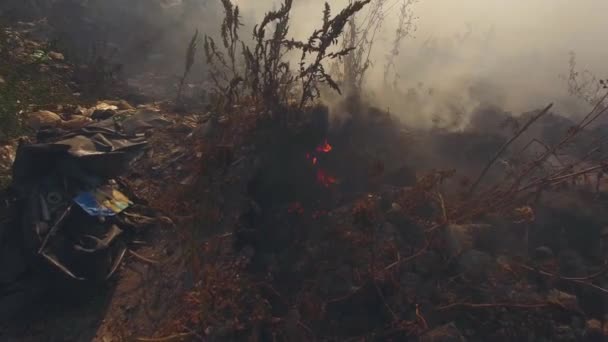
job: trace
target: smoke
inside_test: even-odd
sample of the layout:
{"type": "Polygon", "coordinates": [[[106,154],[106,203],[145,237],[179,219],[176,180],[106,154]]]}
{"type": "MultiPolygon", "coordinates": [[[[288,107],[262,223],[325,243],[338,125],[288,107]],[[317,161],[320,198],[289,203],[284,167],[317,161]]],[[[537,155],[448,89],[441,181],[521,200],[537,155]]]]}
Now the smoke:
{"type": "MultiPolygon", "coordinates": [[[[388,11],[375,43],[372,58],[374,64],[367,78],[368,89],[377,105],[389,109],[409,123],[429,126],[441,121],[448,125],[465,124],[468,116],[480,106],[495,105],[515,114],[539,108],[554,101],[556,111],[567,116],[576,116],[588,109],[588,104],[570,95],[564,77],[568,72],[569,52],[576,52],[578,65],[601,78],[608,74],[604,59],[608,52],[608,45],[602,43],[607,27],[604,15],[608,10],[608,2],[587,0],[580,1],[558,0],[515,1],[493,0],[422,0],[413,6],[417,21],[418,30],[402,44],[396,67],[399,78],[399,92],[390,94],[383,89],[383,70],[387,53],[391,50],[398,18],[398,0],[387,1],[388,11]]],[[[320,23],[323,0],[296,1],[292,14],[291,33],[297,38],[304,38],[320,23]]],[[[278,7],[278,1],[266,0],[238,0],[248,23],[258,21],[266,10],[278,7]]],[[[328,1],[334,13],[347,4],[347,0],[328,1]]]]}
{"type": "MultiPolygon", "coordinates": [[[[376,36],[371,57],[373,64],[366,76],[366,93],[371,101],[380,108],[386,108],[409,124],[426,127],[438,124],[455,128],[462,127],[474,111],[483,106],[495,106],[515,114],[543,107],[553,101],[557,112],[567,116],[579,115],[588,109],[588,104],[569,95],[566,82],[560,75],[568,75],[569,52],[576,52],[578,66],[604,79],[608,73],[604,60],[608,53],[608,46],[603,40],[607,25],[603,14],[608,12],[608,2],[592,0],[545,0],[523,1],[487,0],[419,0],[412,8],[417,18],[417,30],[403,41],[390,82],[398,75],[398,90],[387,91],[384,78],[386,56],[392,48],[401,0],[386,0],[384,23],[376,36]]],[[[86,12],[71,14],[59,9],[54,17],[62,18],[65,31],[89,40],[91,35],[83,27],[92,23],[101,27],[95,31],[121,48],[120,56],[127,72],[132,74],[144,71],[172,73],[177,77],[182,71],[185,51],[191,36],[197,28],[204,34],[218,35],[223,15],[220,0],[134,0],[127,2],[120,0],[48,0],[52,4],[83,2],[88,6],[86,12]],[[104,32],[114,35],[107,38],[104,32]]],[[[324,0],[294,0],[289,34],[296,39],[305,39],[321,22],[324,0]]],[[[259,22],[266,12],[280,6],[281,0],[232,0],[240,7],[244,25],[241,29],[241,39],[249,40],[255,23],[259,22]]],[[[199,54],[192,81],[204,78],[204,58],[199,54]]],[[[328,0],[334,14],[347,5],[349,0],[328,0]]],[[[0,14],[8,8],[23,3],[12,0],[0,8],[0,14]]],[[[88,41],[75,47],[83,51],[88,41]]],[[[358,15],[360,20],[366,15],[365,10],[358,15]]]]}

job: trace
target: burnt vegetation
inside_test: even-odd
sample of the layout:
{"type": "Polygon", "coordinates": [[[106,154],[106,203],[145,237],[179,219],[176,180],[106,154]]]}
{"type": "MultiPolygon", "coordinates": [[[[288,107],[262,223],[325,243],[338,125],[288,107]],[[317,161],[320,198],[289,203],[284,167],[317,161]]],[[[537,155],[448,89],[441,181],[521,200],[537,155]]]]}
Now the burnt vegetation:
{"type": "MultiPolygon", "coordinates": [[[[66,197],[67,208],[51,226],[33,222],[34,231],[20,227],[33,220],[22,213],[48,200],[19,183],[25,178],[16,171],[3,206],[4,222],[0,228],[0,258],[25,243],[16,255],[34,249],[26,234],[48,234],[14,280],[0,271],[0,294],[33,293],[32,274],[54,286],[28,298],[25,315],[41,302],[50,307],[67,305],[56,301],[73,288],[76,303],[75,316],[85,311],[85,333],[66,332],[56,317],[17,318],[13,328],[1,326],[0,336],[27,338],[24,327],[39,324],[50,329],[34,336],[112,341],[519,341],[604,341],[608,336],[606,300],[608,295],[608,245],[606,125],[607,82],[586,71],[579,71],[573,54],[565,81],[571,94],[591,105],[591,110],[571,119],[557,115],[552,104],[539,104],[541,109],[515,116],[496,108],[478,107],[466,124],[460,108],[451,107],[453,123],[425,130],[407,126],[387,110],[374,107],[368,80],[373,69],[381,70],[383,92],[402,97],[399,62],[407,40],[417,33],[416,0],[352,0],[339,10],[326,3],[318,9],[318,24],[303,40],[292,37],[294,0],[285,0],[251,26],[232,0],[219,0],[214,8],[222,17],[212,31],[184,26],[180,48],[172,51],[180,60],[171,77],[159,79],[156,71],[137,73],[147,83],[171,83],[165,99],[152,101],[132,79],[122,79],[121,46],[99,38],[81,46],[100,46],[78,56],[58,43],[39,44],[22,36],[18,28],[4,27],[0,35],[0,81],[0,138],[26,147],[28,139],[43,146],[61,134],[59,145],[87,135],[110,134],[130,149],[147,145],[123,165],[125,173],[98,167],[116,175],[111,182],[132,199],[131,208],[115,216],[98,218],[81,211],[66,197]],[[38,260],[48,242],[56,238],[65,258],[92,249],[81,241],[93,241],[101,250],[108,236],[92,239],[87,228],[110,222],[115,235],[121,235],[120,258],[99,286],[74,275],[68,281],[38,260]],[[381,30],[390,31],[389,48],[381,59],[374,59],[381,30]],[[64,230],[60,224],[72,209],[87,219],[64,230]],[[385,27],[390,12],[397,16],[396,27],[385,27]]],[[[50,185],[67,188],[69,176],[98,184],[75,171],[76,163],[68,163],[55,172],[68,174],[50,185]]],[[[83,274],[96,274],[103,261],[71,258],[83,274]]],[[[119,148],[103,137],[94,143],[113,157],[119,148]]],[[[87,5],[59,2],[64,6],[86,12],[87,5]]],[[[56,7],[50,5],[27,12],[37,16],[56,7]]],[[[38,215],[58,216],[43,204],[38,215]]],[[[472,33],[470,28],[456,39],[464,42],[472,33]]],[[[173,8],[168,0],[160,8],[173,8]]]]}
{"type": "Polygon", "coordinates": [[[239,39],[240,16],[238,6],[234,6],[230,1],[222,1],[225,17],[220,30],[223,46],[222,52],[212,37],[205,36],[205,58],[210,67],[210,76],[217,88],[216,98],[225,99],[225,109],[230,107],[238,94],[247,95],[255,102],[270,110],[289,106],[291,101],[297,100],[297,108],[302,109],[307,105],[320,98],[320,87],[326,86],[341,94],[341,88],[325,68],[326,62],[347,56],[355,47],[336,48],[348,22],[371,0],[354,1],[336,15],[332,17],[330,5],[326,3],[322,15],[322,26],[314,31],[306,41],[299,41],[288,38],[289,30],[289,18],[292,6],[292,0],[286,0],[277,11],[268,12],[260,23],[253,28],[253,44],[252,48],[239,39]],[[301,53],[298,69],[293,70],[286,58],[286,54],[295,52],[301,53]]]}

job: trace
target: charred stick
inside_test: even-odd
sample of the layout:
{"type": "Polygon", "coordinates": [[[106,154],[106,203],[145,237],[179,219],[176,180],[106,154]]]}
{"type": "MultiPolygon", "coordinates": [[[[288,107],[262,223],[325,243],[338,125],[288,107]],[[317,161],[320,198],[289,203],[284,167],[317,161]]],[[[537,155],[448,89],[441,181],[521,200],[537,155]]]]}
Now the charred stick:
{"type": "Polygon", "coordinates": [[[529,304],[507,303],[485,303],[481,304],[465,303],[454,303],[442,306],[437,308],[438,311],[443,311],[458,307],[469,308],[517,308],[528,309],[543,308],[552,305],[551,303],[539,303],[529,304]]]}
{"type": "Polygon", "coordinates": [[[469,191],[469,196],[473,195],[474,192],[479,184],[480,184],[484,177],[492,166],[511,144],[520,136],[535,122],[547,113],[552,108],[553,104],[550,104],[538,114],[529,120],[510,140],[505,143],[490,161],[483,170],[475,182],[474,182],[469,191]]]}
{"type": "Polygon", "coordinates": [[[130,249],[128,249],[128,253],[137,259],[144,262],[155,265],[159,265],[161,263],[143,256],[140,254],[130,249]]]}
{"type": "Polygon", "coordinates": [[[113,265],[110,271],[106,277],[106,280],[112,277],[112,276],[118,269],[118,268],[122,262],[126,253],[127,249],[128,248],[124,247],[121,250],[121,251],[113,264],[113,265]]]}
{"type": "Polygon", "coordinates": [[[52,236],[56,233],[61,226],[61,225],[71,211],[72,205],[71,203],[58,219],[45,237],[38,251],[38,254],[43,254],[43,251],[46,246],[47,245],[50,238],[52,236]]]}
{"type": "Polygon", "coordinates": [[[560,142],[542,155],[538,159],[533,162],[531,166],[526,169],[520,176],[518,181],[513,184],[512,190],[517,188],[523,179],[533,171],[537,166],[542,164],[551,154],[553,154],[564,146],[568,143],[574,138],[586,127],[594,121],[608,110],[608,106],[604,108],[594,115],[595,111],[599,109],[601,104],[608,96],[608,92],[587,115],[583,118],[579,124],[571,129],[560,142]]]}
{"type": "Polygon", "coordinates": [[[57,268],[70,277],[76,280],[80,280],[81,281],[86,279],[77,276],[73,273],[65,266],[53,257],[43,252],[39,253],[50,263],[57,268]]]}

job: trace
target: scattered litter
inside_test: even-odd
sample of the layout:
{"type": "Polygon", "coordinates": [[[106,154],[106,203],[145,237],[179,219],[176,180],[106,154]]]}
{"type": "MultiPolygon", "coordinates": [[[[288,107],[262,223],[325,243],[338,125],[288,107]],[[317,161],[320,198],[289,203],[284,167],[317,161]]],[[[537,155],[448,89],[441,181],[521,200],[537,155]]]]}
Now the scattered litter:
{"type": "Polygon", "coordinates": [[[92,216],[115,216],[126,209],[133,204],[127,197],[118,190],[108,187],[103,187],[91,192],[84,192],[77,196],[74,200],[85,212],[92,216]]]}
{"type": "MultiPolygon", "coordinates": [[[[18,147],[12,169],[12,187],[23,202],[23,228],[29,254],[40,257],[53,267],[70,278],[78,280],[87,279],[107,279],[116,273],[127,251],[126,237],[129,229],[149,225],[151,220],[133,220],[131,216],[144,217],[137,214],[138,206],[121,191],[126,185],[111,181],[126,172],[148,143],[144,136],[127,133],[109,121],[89,124],[90,119],[84,116],[72,115],[72,120],[64,122],[59,115],[46,111],[29,114],[35,127],[47,127],[38,131],[38,144],[21,143],[18,147]],[[87,125],[76,129],[65,124],[78,121],[87,125]]],[[[134,121],[130,128],[134,131],[141,127],[134,121]]],[[[144,127],[149,127],[144,119],[144,127]]]]}

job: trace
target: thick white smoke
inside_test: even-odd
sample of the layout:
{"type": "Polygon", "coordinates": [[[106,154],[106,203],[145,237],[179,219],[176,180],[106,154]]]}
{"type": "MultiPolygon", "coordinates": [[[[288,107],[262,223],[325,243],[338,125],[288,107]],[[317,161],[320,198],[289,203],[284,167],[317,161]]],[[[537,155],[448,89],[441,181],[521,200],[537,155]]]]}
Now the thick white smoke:
{"type": "MultiPolygon", "coordinates": [[[[373,57],[374,67],[368,79],[377,98],[382,98],[393,113],[402,113],[405,118],[428,125],[435,116],[445,116],[454,111],[470,112],[479,105],[492,104],[517,113],[541,107],[550,102],[556,102],[556,110],[566,115],[575,115],[586,109],[586,104],[568,95],[566,82],[561,76],[568,75],[569,52],[575,52],[580,69],[587,69],[601,77],[608,76],[605,58],[608,54],[608,45],[603,43],[608,27],[605,16],[608,11],[608,1],[537,0],[533,1],[515,0],[421,0],[413,7],[419,23],[415,35],[403,43],[397,65],[402,93],[417,93],[417,104],[402,109],[404,103],[383,98],[380,86],[386,55],[391,47],[398,16],[398,6],[391,6],[401,0],[389,0],[387,6],[393,9],[388,13],[375,46],[373,57]]],[[[310,33],[321,20],[323,0],[294,0],[291,29],[294,36],[301,38],[310,33]]],[[[260,19],[268,9],[277,8],[281,2],[274,0],[238,0],[248,23],[260,19]]],[[[334,13],[347,4],[348,0],[329,1],[334,13]]],[[[249,24],[244,30],[252,29],[249,24]]]]}

